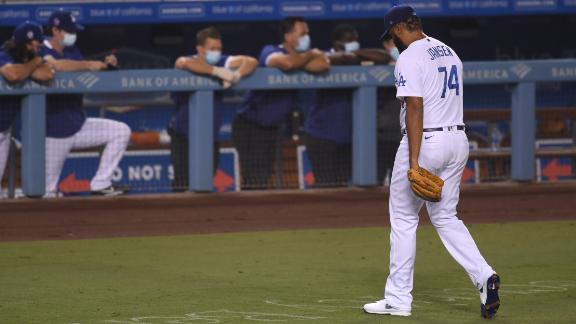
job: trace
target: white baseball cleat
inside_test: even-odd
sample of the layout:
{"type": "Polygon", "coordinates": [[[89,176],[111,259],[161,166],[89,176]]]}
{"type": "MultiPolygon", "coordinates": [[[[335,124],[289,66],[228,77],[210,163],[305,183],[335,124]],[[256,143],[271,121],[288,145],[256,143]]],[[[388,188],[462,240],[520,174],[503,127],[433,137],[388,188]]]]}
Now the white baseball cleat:
{"type": "Polygon", "coordinates": [[[364,304],[363,309],[366,313],[375,314],[387,315],[398,316],[410,316],[411,314],[410,310],[402,310],[391,305],[387,304],[385,299],[383,299],[372,303],[364,304]]]}

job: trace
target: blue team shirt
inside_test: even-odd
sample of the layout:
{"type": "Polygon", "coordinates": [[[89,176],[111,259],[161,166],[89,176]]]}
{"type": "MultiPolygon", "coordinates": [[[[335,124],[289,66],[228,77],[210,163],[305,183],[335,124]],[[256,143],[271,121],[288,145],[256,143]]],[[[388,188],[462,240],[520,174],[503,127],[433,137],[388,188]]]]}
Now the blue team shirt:
{"type": "MultiPolygon", "coordinates": [[[[0,96],[0,133],[8,130],[14,121],[19,111],[21,103],[22,96],[0,96]]],[[[10,54],[3,50],[0,50],[0,67],[9,64],[13,64],[14,60],[10,54]]]]}
{"type": "Polygon", "coordinates": [[[333,141],[339,144],[346,144],[351,142],[352,132],[352,90],[346,89],[322,89],[317,91],[315,102],[305,121],[305,129],[306,133],[314,137],[333,141]]]}
{"type": "MultiPolygon", "coordinates": [[[[265,91],[250,91],[247,95],[239,111],[239,115],[248,120],[256,123],[262,126],[274,126],[279,124],[286,119],[286,118],[296,105],[297,91],[293,90],[267,90],[265,91]]],[[[266,67],[266,61],[271,54],[278,53],[289,54],[281,45],[267,45],[262,50],[259,56],[259,67],[266,67]]]]}
{"type": "MultiPolygon", "coordinates": [[[[188,136],[188,122],[189,118],[188,111],[188,105],[189,93],[175,92],[171,95],[176,104],[176,110],[171,119],[168,126],[171,130],[180,135],[184,136],[188,136]]],[[[213,121],[214,139],[217,140],[220,127],[222,123],[222,92],[215,92],[214,101],[214,112],[213,121]]],[[[214,65],[220,67],[224,67],[229,57],[228,55],[222,55],[219,61],[214,65]]]]}
{"type": "MultiPolygon", "coordinates": [[[[62,95],[48,95],[47,100],[46,121],[47,119],[46,130],[46,136],[57,138],[64,138],[72,136],[80,130],[86,119],[86,114],[83,108],[83,96],[75,94],[66,94],[62,95]]],[[[85,59],[76,46],[69,47],[65,47],[62,54],[51,48],[47,47],[45,42],[40,49],[40,54],[42,57],[50,55],[56,59],[64,59],[81,61],[85,59]]]]}

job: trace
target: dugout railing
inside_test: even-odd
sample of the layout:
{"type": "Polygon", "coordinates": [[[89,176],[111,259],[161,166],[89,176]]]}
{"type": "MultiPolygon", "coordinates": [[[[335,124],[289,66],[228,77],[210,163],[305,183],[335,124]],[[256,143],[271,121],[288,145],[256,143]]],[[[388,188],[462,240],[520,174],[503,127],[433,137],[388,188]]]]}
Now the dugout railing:
{"type": "MultiPolygon", "coordinates": [[[[22,189],[26,196],[43,196],[45,189],[45,153],[46,95],[60,93],[124,93],[147,92],[190,92],[189,103],[189,190],[200,192],[211,191],[213,187],[212,174],[213,127],[212,118],[214,91],[221,90],[221,86],[216,80],[177,70],[127,70],[104,72],[76,72],[60,73],[46,86],[31,81],[21,85],[10,85],[0,79],[0,96],[23,95],[21,114],[22,162],[21,167],[22,189]]],[[[372,186],[377,184],[376,141],[376,100],[378,87],[389,86],[394,84],[393,66],[367,66],[363,67],[333,67],[329,74],[315,75],[300,72],[285,74],[275,69],[260,68],[252,75],[234,86],[239,90],[253,90],[331,88],[354,88],[353,105],[353,153],[352,184],[358,186],[372,186]]],[[[511,99],[511,179],[515,181],[531,181],[535,179],[535,153],[536,83],[576,81],[576,60],[533,60],[535,61],[469,62],[464,64],[464,85],[501,84],[512,84],[511,99]]]]}

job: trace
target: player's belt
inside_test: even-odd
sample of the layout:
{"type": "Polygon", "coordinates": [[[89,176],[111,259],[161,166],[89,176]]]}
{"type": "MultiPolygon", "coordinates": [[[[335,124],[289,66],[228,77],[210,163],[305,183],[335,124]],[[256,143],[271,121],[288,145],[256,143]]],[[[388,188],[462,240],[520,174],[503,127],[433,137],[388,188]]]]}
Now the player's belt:
{"type": "MultiPolygon", "coordinates": [[[[432,128],[425,128],[424,127],[423,132],[430,132],[445,131],[461,130],[465,130],[465,126],[463,125],[454,125],[456,126],[451,126],[432,128]]],[[[406,130],[404,129],[401,131],[402,135],[406,135],[406,130]]]]}

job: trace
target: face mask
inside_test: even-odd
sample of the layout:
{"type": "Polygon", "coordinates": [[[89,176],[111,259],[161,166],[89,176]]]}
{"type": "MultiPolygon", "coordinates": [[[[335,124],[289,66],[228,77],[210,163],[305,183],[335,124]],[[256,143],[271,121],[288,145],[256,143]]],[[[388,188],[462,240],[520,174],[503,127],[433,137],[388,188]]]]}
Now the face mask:
{"type": "Polygon", "coordinates": [[[67,47],[72,46],[75,44],[77,37],[77,35],[75,34],[64,33],[64,37],[62,41],[61,42],[62,46],[67,47]]]}
{"type": "Polygon", "coordinates": [[[390,54],[391,58],[395,61],[397,61],[400,55],[400,53],[397,47],[395,47],[390,49],[390,54]]]}
{"type": "Polygon", "coordinates": [[[356,51],[360,48],[360,46],[359,42],[355,41],[351,42],[344,43],[345,51],[346,52],[348,53],[356,51]]]}
{"type": "Polygon", "coordinates": [[[221,52],[219,51],[206,51],[205,58],[206,63],[211,64],[209,65],[214,65],[218,63],[221,57],[221,52]]]}
{"type": "Polygon", "coordinates": [[[296,51],[300,52],[304,52],[307,51],[310,47],[310,39],[309,35],[305,35],[301,37],[300,37],[298,41],[298,46],[296,47],[296,51]]]}

